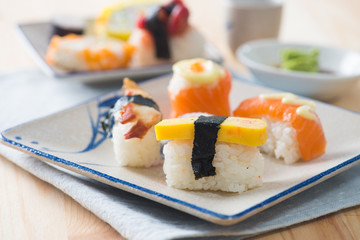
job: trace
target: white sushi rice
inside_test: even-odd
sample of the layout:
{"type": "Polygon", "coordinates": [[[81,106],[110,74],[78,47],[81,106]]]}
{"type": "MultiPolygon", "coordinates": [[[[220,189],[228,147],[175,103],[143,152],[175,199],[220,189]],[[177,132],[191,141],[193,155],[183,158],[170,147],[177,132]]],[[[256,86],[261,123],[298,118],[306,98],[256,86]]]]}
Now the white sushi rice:
{"type": "MultiPolygon", "coordinates": [[[[180,60],[193,58],[198,57],[205,57],[205,47],[204,49],[205,40],[203,36],[193,27],[189,26],[187,30],[182,34],[178,36],[173,36],[169,38],[169,44],[171,55],[171,61],[176,62],[180,60]]],[[[131,58],[129,65],[132,67],[140,67],[168,63],[168,59],[158,59],[156,56],[156,50],[154,44],[150,45],[148,43],[152,41],[153,43],[153,39],[149,39],[145,41],[147,37],[142,29],[135,29],[130,37],[129,41],[132,45],[136,46],[136,50],[133,54],[131,58]]]]}
{"type": "Polygon", "coordinates": [[[179,60],[195,58],[201,57],[205,57],[205,49],[204,47],[205,43],[205,39],[198,30],[191,26],[189,26],[186,31],[186,32],[177,36],[170,37],[170,44],[172,60],[175,62],[179,61],[179,60]]]}
{"type": "Polygon", "coordinates": [[[146,40],[148,36],[144,33],[144,30],[140,29],[135,29],[132,33],[128,41],[132,45],[136,46],[136,50],[135,51],[132,55],[129,65],[129,66],[134,67],[141,67],[155,65],[165,63],[166,61],[159,59],[156,58],[156,51],[152,42],[154,40],[150,39],[146,40]]]}
{"type": "Polygon", "coordinates": [[[91,36],[86,36],[80,38],[74,39],[70,39],[62,38],[58,44],[58,48],[52,50],[49,56],[53,59],[57,66],[70,71],[85,71],[89,70],[89,63],[84,58],[81,54],[85,49],[89,49],[91,52],[95,53],[102,50],[102,49],[106,49],[117,56],[117,58],[122,59],[124,58],[124,53],[122,47],[124,43],[122,41],[114,39],[91,36]]]}
{"type": "Polygon", "coordinates": [[[181,189],[200,190],[220,190],[230,192],[243,192],[249,189],[257,187],[262,185],[262,179],[264,171],[264,159],[257,148],[243,145],[221,142],[216,143],[216,153],[213,160],[213,165],[216,169],[216,175],[202,178],[196,180],[191,164],[192,150],[193,145],[192,140],[174,140],[166,144],[163,150],[165,159],[163,167],[166,177],[166,181],[169,186],[181,189]]]}
{"type": "Polygon", "coordinates": [[[291,164],[301,159],[301,157],[297,139],[296,136],[296,131],[289,123],[278,121],[272,121],[267,118],[263,118],[267,123],[267,133],[268,137],[266,143],[261,146],[261,151],[267,154],[274,156],[278,159],[282,159],[287,164],[291,164]]]}
{"type": "Polygon", "coordinates": [[[140,167],[149,167],[157,165],[162,162],[161,157],[161,144],[156,139],[154,127],[151,127],[143,138],[138,138],[124,139],[124,133],[128,132],[135,123],[120,124],[122,123],[116,123],[113,128],[113,142],[114,148],[115,158],[121,166],[140,167]]]}

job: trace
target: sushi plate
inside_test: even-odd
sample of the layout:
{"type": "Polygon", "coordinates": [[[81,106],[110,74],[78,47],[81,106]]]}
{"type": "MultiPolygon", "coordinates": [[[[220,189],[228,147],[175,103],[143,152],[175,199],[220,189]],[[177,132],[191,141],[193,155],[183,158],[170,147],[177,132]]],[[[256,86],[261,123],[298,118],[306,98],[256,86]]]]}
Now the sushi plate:
{"type": "MultiPolygon", "coordinates": [[[[46,63],[45,58],[46,52],[51,38],[52,28],[50,21],[41,23],[19,24],[17,28],[20,37],[23,41],[27,49],[40,68],[49,76],[59,79],[80,81],[89,83],[94,82],[117,81],[125,77],[140,78],[148,78],[170,72],[172,67],[172,63],[155,65],[146,67],[123,68],[121,69],[99,71],[91,72],[87,71],[81,72],[69,72],[62,69],[51,66],[46,63]]],[[[205,57],[219,63],[222,63],[222,58],[217,49],[209,43],[206,43],[204,47],[205,49],[205,57]]]]}
{"type": "MultiPolygon", "coordinates": [[[[100,122],[109,108],[117,97],[122,94],[120,90],[88,101],[84,103],[58,113],[16,126],[2,132],[0,138],[2,143],[36,157],[42,160],[62,167],[65,171],[69,170],[115,187],[152,200],[214,223],[224,225],[234,224],[243,220],[313,186],[358,163],[360,159],[360,114],[352,112],[320,102],[316,102],[318,114],[322,121],[324,130],[328,141],[327,151],[324,155],[310,162],[301,162],[291,165],[286,165],[281,161],[265,156],[265,171],[263,179],[264,185],[240,194],[215,191],[195,191],[175,189],[167,186],[162,166],[147,168],[119,167],[114,159],[112,140],[106,137],[100,126],[100,122]]],[[[170,76],[165,76],[141,83],[142,87],[151,93],[166,118],[170,111],[170,104],[166,90],[170,76]]],[[[234,80],[231,95],[232,108],[236,107],[242,100],[263,93],[275,92],[274,90],[234,80]]]]}

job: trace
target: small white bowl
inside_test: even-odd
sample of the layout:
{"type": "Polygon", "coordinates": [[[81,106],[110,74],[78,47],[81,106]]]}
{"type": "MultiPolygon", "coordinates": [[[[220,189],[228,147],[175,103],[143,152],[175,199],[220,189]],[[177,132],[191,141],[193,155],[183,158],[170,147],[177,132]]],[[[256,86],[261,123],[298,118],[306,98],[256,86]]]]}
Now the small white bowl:
{"type": "Polygon", "coordinates": [[[354,85],[360,76],[360,54],[356,52],[337,48],[312,45],[284,43],[271,39],[264,39],[262,40],[257,40],[246,43],[237,49],[236,54],[238,58],[250,71],[256,80],[268,86],[300,95],[325,101],[329,101],[341,96],[354,85]],[[286,70],[278,68],[281,62],[280,52],[284,49],[295,49],[307,51],[314,49],[319,49],[319,69],[327,72],[313,73],[286,70]]]}

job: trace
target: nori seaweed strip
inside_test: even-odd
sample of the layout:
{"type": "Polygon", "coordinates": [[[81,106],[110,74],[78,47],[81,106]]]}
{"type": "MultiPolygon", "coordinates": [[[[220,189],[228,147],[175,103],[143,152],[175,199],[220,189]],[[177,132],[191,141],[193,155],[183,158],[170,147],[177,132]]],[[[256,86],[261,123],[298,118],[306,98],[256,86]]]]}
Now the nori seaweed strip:
{"type": "Polygon", "coordinates": [[[159,107],[158,106],[152,99],[143,97],[142,95],[132,95],[128,96],[124,96],[120,97],[113,107],[113,111],[118,111],[120,110],[129,103],[132,102],[137,104],[146,106],[151,107],[159,111],[159,107]]]}
{"type": "Polygon", "coordinates": [[[194,122],[195,134],[193,143],[192,158],[192,166],[195,176],[195,180],[204,177],[217,175],[216,174],[215,168],[212,164],[213,159],[215,154],[215,144],[217,140],[217,135],[220,128],[220,124],[228,117],[214,116],[201,116],[194,122]]]}
{"type": "Polygon", "coordinates": [[[167,12],[165,8],[161,7],[150,16],[146,21],[146,28],[150,31],[154,38],[155,47],[156,53],[156,57],[160,59],[170,59],[171,57],[169,42],[167,30],[167,19],[169,14],[167,12]]]}
{"type": "Polygon", "coordinates": [[[113,117],[114,111],[113,113],[111,108],[107,113],[104,120],[101,121],[101,126],[105,133],[107,137],[112,137],[112,130],[114,123],[114,115],[113,117]]]}
{"type": "Polygon", "coordinates": [[[133,95],[129,96],[121,96],[111,108],[106,115],[104,120],[101,122],[101,126],[104,131],[108,137],[111,137],[112,130],[114,123],[114,114],[118,111],[119,111],[125,106],[131,102],[141,105],[151,107],[159,111],[159,107],[158,106],[152,99],[143,97],[144,96],[138,95],[133,95]]]}

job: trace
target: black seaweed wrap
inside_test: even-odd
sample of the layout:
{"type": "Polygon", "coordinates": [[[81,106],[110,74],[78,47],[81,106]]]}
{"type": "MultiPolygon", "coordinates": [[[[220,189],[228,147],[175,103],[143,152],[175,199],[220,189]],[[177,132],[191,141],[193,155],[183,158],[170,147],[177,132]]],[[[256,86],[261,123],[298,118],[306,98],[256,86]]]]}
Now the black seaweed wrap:
{"type": "Polygon", "coordinates": [[[57,25],[55,25],[53,23],[52,28],[51,38],[53,35],[57,35],[62,37],[67,35],[70,34],[82,35],[84,33],[84,29],[67,29],[57,25]]]}
{"type": "Polygon", "coordinates": [[[151,15],[149,19],[146,20],[146,27],[152,34],[154,38],[154,41],[156,53],[156,57],[160,59],[170,59],[171,55],[168,36],[167,29],[167,18],[169,14],[165,8],[161,7],[151,15]]]}
{"type": "Polygon", "coordinates": [[[132,95],[130,96],[122,96],[118,99],[114,105],[108,112],[105,117],[105,118],[101,123],[101,125],[104,131],[107,135],[109,138],[111,135],[112,130],[114,123],[114,114],[118,111],[120,111],[123,107],[132,102],[137,104],[146,106],[151,107],[159,111],[159,107],[158,106],[152,99],[144,97],[140,95],[132,95]]]}
{"type": "Polygon", "coordinates": [[[116,111],[115,112],[120,110],[125,106],[131,102],[141,105],[151,107],[159,111],[159,107],[158,106],[152,99],[144,97],[140,95],[133,95],[129,96],[121,96],[117,101],[112,109],[112,111],[116,111]]]}
{"type": "Polygon", "coordinates": [[[197,179],[208,176],[212,176],[216,175],[215,167],[212,164],[213,159],[215,154],[215,145],[217,140],[217,136],[221,123],[228,117],[212,116],[201,116],[194,122],[195,134],[193,143],[192,158],[192,167],[195,175],[195,179],[197,179]]]}

